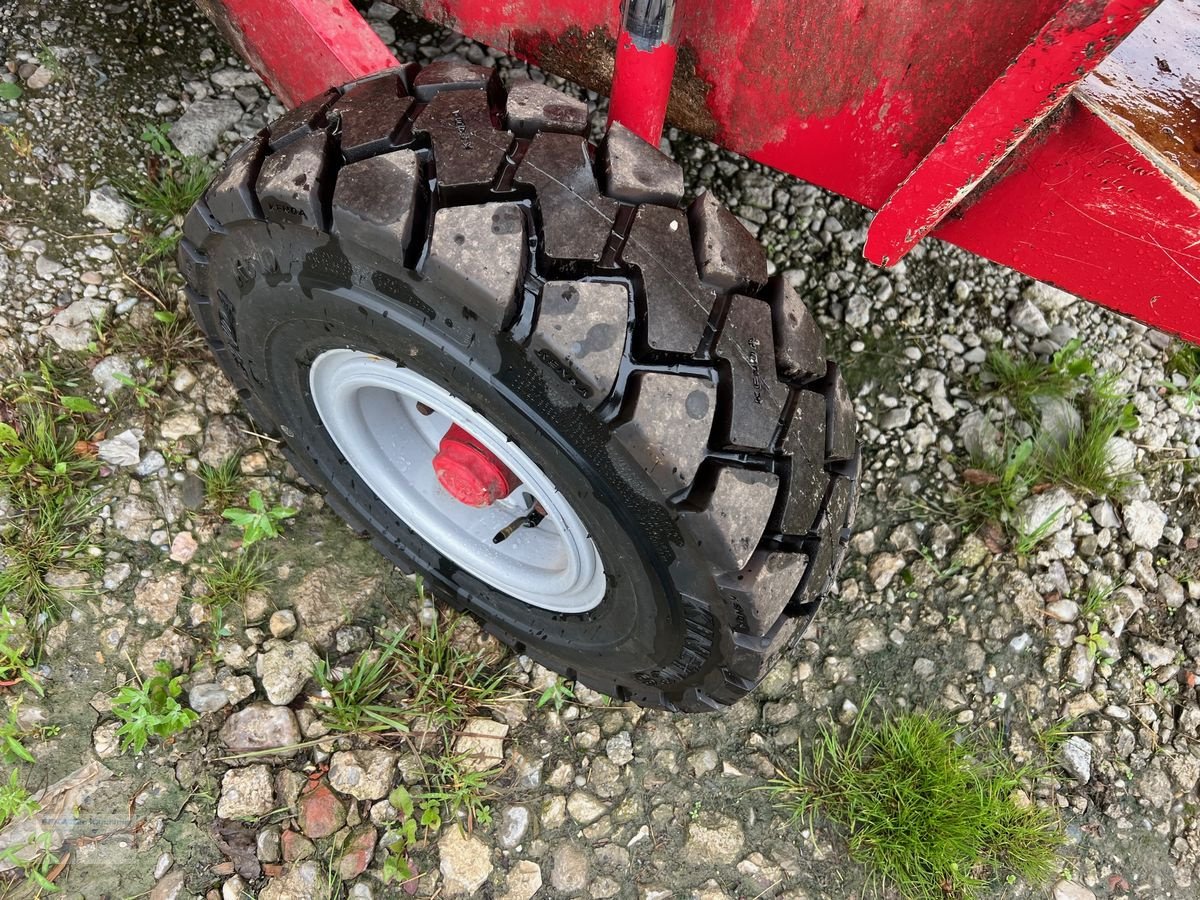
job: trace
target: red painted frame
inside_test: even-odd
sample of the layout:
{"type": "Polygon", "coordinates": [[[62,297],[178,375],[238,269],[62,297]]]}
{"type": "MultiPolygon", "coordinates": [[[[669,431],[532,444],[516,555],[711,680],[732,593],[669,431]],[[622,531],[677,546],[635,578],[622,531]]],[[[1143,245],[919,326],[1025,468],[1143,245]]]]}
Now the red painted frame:
{"type": "MultiPolygon", "coordinates": [[[[1151,0],[904,0],[891,5],[854,0],[757,0],[753,4],[684,0],[675,18],[678,53],[669,116],[674,122],[738,152],[882,211],[870,231],[869,248],[878,259],[899,252],[927,233],[1200,343],[1200,203],[1092,111],[1065,95],[1156,3],[1151,0]]],[[[248,62],[291,105],[333,84],[368,74],[396,62],[346,0],[198,0],[248,62]]],[[[395,0],[406,8],[598,90],[609,90],[618,43],[619,0],[395,0]]],[[[644,88],[663,89],[652,74],[644,88]]],[[[623,118],[638,114],[635,102],[623,118]]]]}

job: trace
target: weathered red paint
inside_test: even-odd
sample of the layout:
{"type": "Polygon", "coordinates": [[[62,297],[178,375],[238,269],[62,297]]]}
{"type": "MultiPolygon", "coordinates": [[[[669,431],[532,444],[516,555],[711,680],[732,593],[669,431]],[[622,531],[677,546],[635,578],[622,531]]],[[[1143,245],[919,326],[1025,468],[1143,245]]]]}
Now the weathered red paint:
{"type": "MultiPolygon", "coordinates": [[[[680,53],[671,105],[691,129],[772,167],[790,172],[877,210],[1063,6],[1063,0],[912,0],[878,3],[860,0],[758,0],[750,4],[691,0],[678,8],[674,30],[680,53]]],[[[1166,329],[1200,341],[1200,204],[1095,115],[1071,100],[1007,157],[979,189],[940,223],[933,235],[1166,329]]],[[[610,86],[621,0],[394,0],[415,12],[606,93],[610,86]]],[[[329,44],[331,31],[311,25],[312,9],[348,8],[342,0],[198,0],[203,5],[225,4],[241,20],[254,22],[251,61],[291,103],[328,85],[392,63],[361,19],[329,44]],[[342,41],[373,49],[343,51],[342,41]]]]}
{"type": "Polygon", "coordinates": [[[1105,58],[1105,51],[1128,35],[1161,0],[1069,0],[1040,30],[1000,76],[979,97],[968,110],[904,180],[873,219],[867,236],[865,256],[880,265],[895,264],[993,171],[998,164],[1069,96],[1071,90],[1105,58]]]}
{"type": "Polygon", "coordinates": [[[296,106],[336,84],[340,84],[398,64],[395,58],[348,0],[197,0],[198,4],[217,25],[230,43],[288,107],[296,106]]]}
{"type": "Polygon", "coordinates": [[[645,51],[638,47],[629,33],[623,31],[618,38],[610,107],[610,120],[620,123],[657,148],[662,133],[677,57],[676,47],[666,42],[645,51]]]}

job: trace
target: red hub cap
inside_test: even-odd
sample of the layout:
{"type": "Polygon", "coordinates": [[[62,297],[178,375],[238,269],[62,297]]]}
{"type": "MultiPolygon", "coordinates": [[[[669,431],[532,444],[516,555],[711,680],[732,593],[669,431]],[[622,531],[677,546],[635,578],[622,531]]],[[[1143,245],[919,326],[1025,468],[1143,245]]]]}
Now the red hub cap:
{"type": "Polygon", "coordinates": [[[458,425],[454,423],[443,437],[433,461],[434,470],[440,484],[457,500],[472,507],[485,507],[510,494],[520,482],[516,475],[509,469],[486,447],[458,425]]]}

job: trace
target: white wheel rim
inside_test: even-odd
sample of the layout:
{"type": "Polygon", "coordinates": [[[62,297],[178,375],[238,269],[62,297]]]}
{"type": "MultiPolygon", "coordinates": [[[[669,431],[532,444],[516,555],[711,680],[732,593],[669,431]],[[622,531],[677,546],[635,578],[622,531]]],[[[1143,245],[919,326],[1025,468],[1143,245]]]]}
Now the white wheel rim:
{"type": "Polygon", "coordinates": [[[309,377],[310,390],[321,421],[347,462],[387,507],[446,558],[487,584],[537,608],[555,612],[582,613],[599,606],[606,589],[604,570],[594,542],[562,492],[524,452],[481,413],[422,375],[383,357],[349,349],[325,350],[312,364],[309,377]],[[503,462],[522,482],[510,495],[482,509],[457,501],[437,480],[432,461],[450,424],[458,424],[503,462]],[[546,514],[536,525],[511,526],[530,515],[537,503],[546,514]],[[510,530],[498,543],[495,536],[510,530]]]}

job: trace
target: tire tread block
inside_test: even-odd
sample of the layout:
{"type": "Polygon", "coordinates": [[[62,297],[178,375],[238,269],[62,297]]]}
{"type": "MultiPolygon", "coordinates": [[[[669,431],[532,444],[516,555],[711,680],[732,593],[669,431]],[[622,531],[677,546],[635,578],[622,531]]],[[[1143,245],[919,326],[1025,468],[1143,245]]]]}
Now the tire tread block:
{"type": "Polygon", "coordinates": [[[723,291],[751,291],[767,283],[767,260],[761,244],[711,192],[706,190],[689,205],[688,215],[698,271],[703,282],[723,291]]]}
{"type": "Polygon", "coordinates": [[[441,93],[432,99],[417,121],[417,128],[430,134],[439,188],[452,188],[469,185],[490,184],[501,166],[512,140],[510,132],[496,130],[486,94],[481,91],[441,93]]]}
{"type": "Polygon", "coordinates": [[[262,213],[254,188],[267,148],[266,134],[260,134],[239,148],[228,160],[225,167],[208,186],[203,198],[211,216],[224,227],[240,221],[262,218],[262,213]]]}
{"type": "Polygon", "coordinates": [[[489,94],[497,96],[500,90],[498,76],[495,69],[455,60],[449,60],[430,63],[422,68],[412,81],[412,90],[416,98],[423,102],[429,102],[440,93],[449,92],[486,89],[489,94]]]}
{"type": "Polygon", "coordinates": [[[603,190],[607,196],[622,203],[658,205],[677,208],[681,203],[684,190],[683,172],[680,166],[660,151],[619,123],[612,123],[600,149],[600,162],[603,175],[603,190]]]}
{"type": "Polygon", "coordinates": [[[733,607],[736,630],[761,636],[771,629],[780,618],[798,590],[808,571],[810,560],[806,553],[765,550],[757,550],[741,572],[728,572],[717,578],[723,596],[733,607]]]}
{"type": "Polygon", "coordinates": [[[531,343],[534,353],[559,371],[560,377],[570,381],[588,406],[594,408],[604,402],[617,379],[624,354],[628,318],[629,298],[627,288],[621,284],[559,281],[546,283],[542,289],[537,324],[531,343]],[[553,362],[544,357],[548,352],[553,362]]]}
{"type": "Polygon", "coordinates": [[[781,448],[790,459],[790,473],[787,492],[782,509],[780,528],[786,534],[803,535],[813,530],[827,492],[830,478],[824,467],[826,454],[826,403],[823,395],[808,390],[799,390],[793,414],[781,448]]]}
{"type": "Polygon", "coordinates": [[[690,485],[704,456],[713,422],[717,398],[715,385],[701,378],[659,373],[650,373],[642,376],[638,385],[637,403],[633,418],[616,429],[616,434],[665,494],[670,494],[690,485]]]}
{"type": "Polygon", "coordinates": [[[828,367],[829,386],[826,391],[827,405],[827,459],[834,461],[848,461],[854,457],[856,449],[855,409],[842,373],[835,363],[829,362],[828,367]]]}
{"type": "Polygon", "coordinates": [[[776,276],[768,289],[773,317],[777,363],[780,377],[793,382],[803,382],[824,376],[827,368],[826,343],[818,325],[797,291],[780,276],[776,276]]]}
{"type": "Polygon", "coordinates": [[[532,141],[517,170],[515,181],[533,186],[543,225],[543,251],[549,258],[599,260],[616,216],[617,204],[600,193],[588,154],[586,141],[576,136],[563,134],[541,134],[532,141]],[[581,202],[586,211],[581,215],[581,202]]]}
{"type": "Polygon", "coordinates": [[[517,137],[532,138],[538,133],[562,133],[583,136],[588,132],[588,109],[585,103],[554,89],[548,85],[522,79],[510,84],[507,91],[506,108],[506,125],[517,137]]]}
{"type": "Polygon", "coordinates": [[[343,158],[350,162],[387,149],[391,137],[414,102],[406,93],[401,76],[392,72],[358,85],[345,93],[333,104],[328,113],[331,119],[336,118],[340,124],[338,130],[343,158]]]}
{"type": "Polygon", "coordinates": [[[435,214],[432,241],[424,272],[427,277],[438,279],[444,291],[458,297],[495,328],[504,328],[515,314],[518,287],[521,283],[527,246],[525,220],[520,207],[513,203],[489,203],[484,205],[443,208],[435,214]]]}
{"type": "Polygon", "coordinates": [[[854,492],[854,484],[849,478],[836,477],[833,482],[818,524],[819,543],[812,562],[812,570],[796,600],[801,604],[816,601],[826,593],[835,574],[843,543],[842,530],[846,526],[854,492]]]}
{"type": "Polygon", "coordinates": [[[723,466],[717,471],[715,487],[704,510],[683,512],[682,517],[697,538],[702,553],[721,572],[738,572],[748,563],[765,531],[779,485],[779,477],[771,473],[723,466]]]}
{"type": "Polygon", "coordinates": [[[420,160],[414,152],[405,149],[375,156],[343,167],[338,176],[333,197],[333,221],[335,231],[346,241],[361,245],[386,258],[400,260],[407,252],[412,237],[418,197],[423,185],[420,160]]]}
{"type": "Polygon", "coordinates": [[[769,449],[787,400],[788,390],[776,377],[770,310],[767,304],[754,298],[736,295],[731,300],[725,325],[717,345],[717,354],[729,362],[732,374],[733,403],[729,431],[730,444],[755,449],[769,449]]]}
{"type": "Polygon", "coordinates": [[[322,200],[326,178],[330,177],[327,165],[330,139],[326,131],[316,131],[290,143],[264,160],[256,184],[256,191],[265,219],[276,223],[302,225],[324,231],[328,226],[322,200]]]}
{"type": "Polygon", "coordinates": [[[342,94],[337,88],[331,88],[290,110],[268,127],[271,153],[276,152],[287,144],[308,134],[315,129],[324,127],[328,109],[342,94]]]}
{"type": "Polygon", "coordinates": [[[687,218],[683,212],[658,206],[643,206],[639,210],[623,252],[623,261],[638,267],[641,273],[647,298],[646,339],[650,347],[657,350],[693,353],[699,344],[716,298],[716,291],[700,282],[690,241],[687,218]]]}

